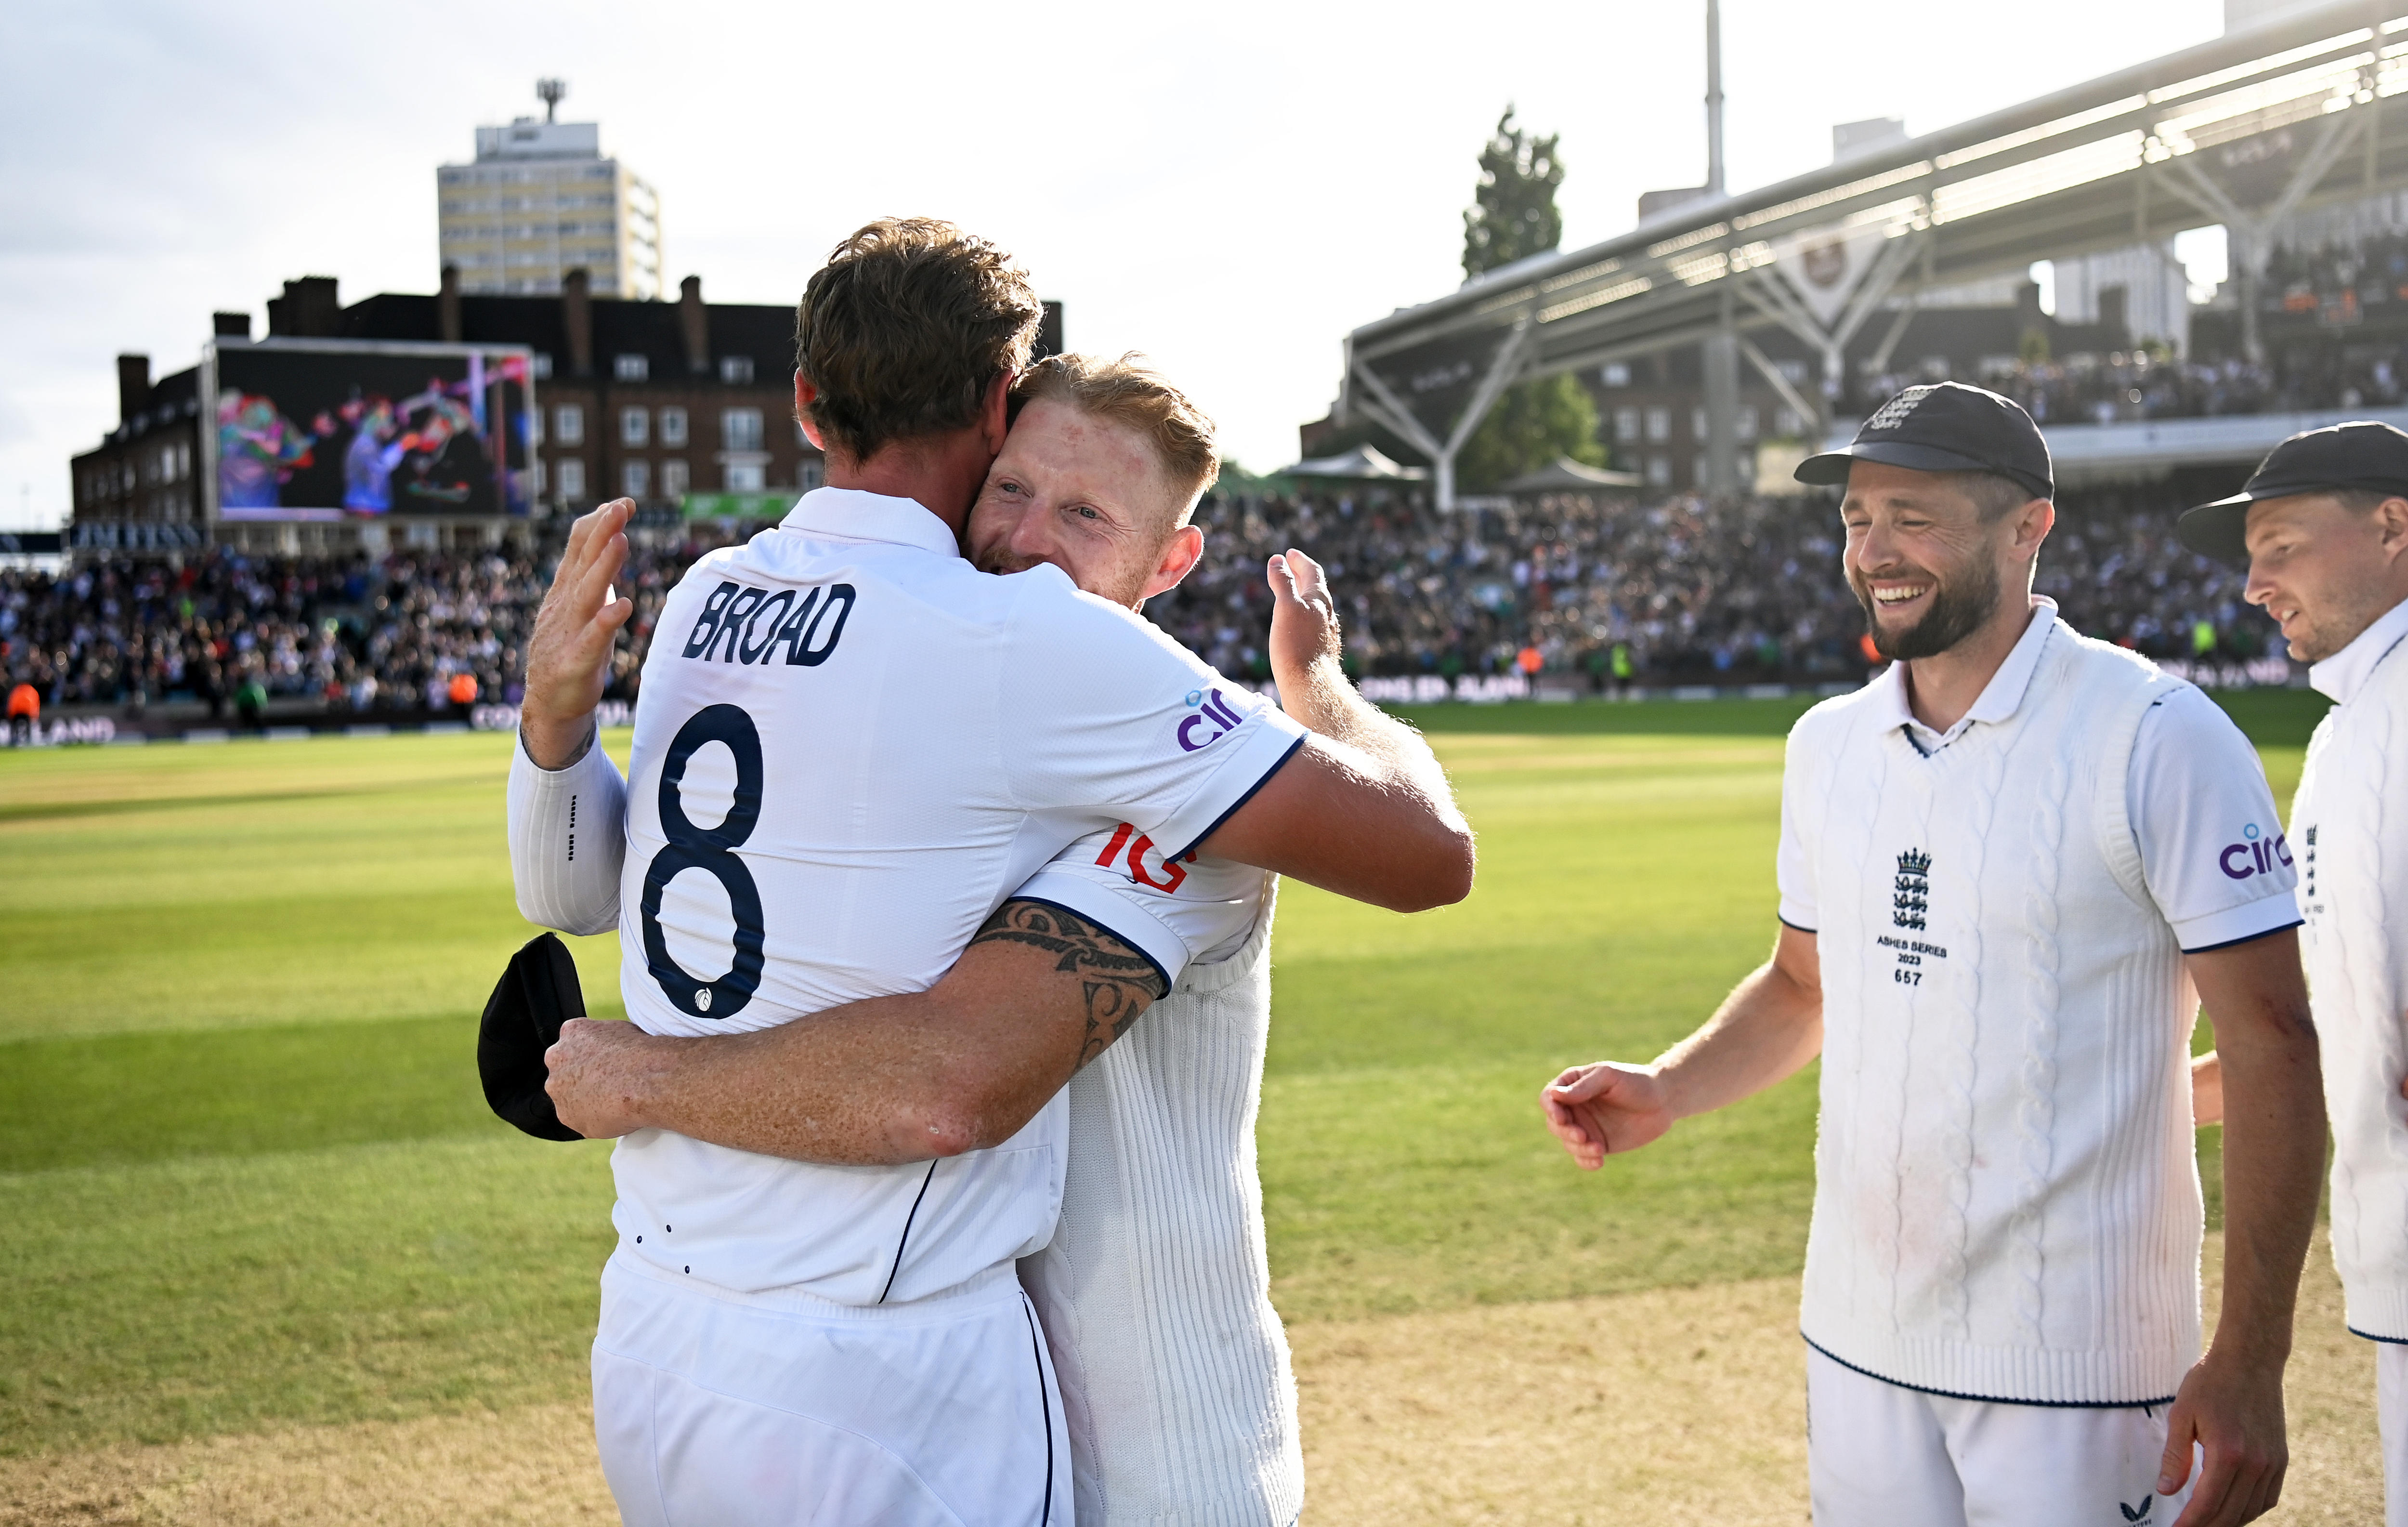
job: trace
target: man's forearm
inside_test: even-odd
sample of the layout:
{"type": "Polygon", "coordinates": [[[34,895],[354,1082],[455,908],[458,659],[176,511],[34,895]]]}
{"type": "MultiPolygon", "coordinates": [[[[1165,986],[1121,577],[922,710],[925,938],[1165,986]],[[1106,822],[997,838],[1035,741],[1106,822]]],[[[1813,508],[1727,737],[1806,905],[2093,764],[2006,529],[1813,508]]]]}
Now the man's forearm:
{"type": "Polygon", "coordinates": [[[1077,1071],[1119,1038],[1166,988],[1151,961],[1106,929],[1048,903],[1014,900],[986,921],[953,970],[928,991],[862,1000],[768,1029],[739,1034],[688,1038],[647,1035],[624,1024],[571,1023],[548,1057],[551,1093],[565,1123],[592,1138],[658,1128],[730,1148],[828,1164],[896,1164],[996,1145],[1019,1131],[1077,1071]]]}
{"type": "Polygon", "coordinates": [[[1819,1054],[1823,1033],[1820,984],[1807,985],[1777,957],[1742,980],[1708,1022],[1660,1057],[1655,1065],[1675,1118],[1687,1117],[1732,1104],[1792,1076],[1819,1054]]]}
{"type": "Polygon", "coordinates": [[[744,1034],[687,1039],[649,1036],[638,1052],[624,1105],[632,1120],[728,1147],[794,1160],[836,1164],[895,1164],[960,1153],[986,1131],[944,1104],[950,1073],[964,1058],[945,1039],[946,1024],[929,992],[860,1001],[827,1015],[744,1034]]]}
{"type": "Polygon", "coordinates": [[[587,750],[561,770],[543,770],[523,743],[514,751],[507,795],[508,832],[517,905],[530,922],[575,934],[596,934],[616,927],[619,915],[620,874],[624,856],[624,785],[613,761],[593,740],[589,724],[587,750]]]}
{"type": "Polygon", "coordinates": [[[2325,1157],[2326,1128],[2315,1038],[2304,1008],[2279,1031],[2237,1043],[2219,1033],[2224,1116],[2225,1284],[2214,1347],[2277,1367],[2288,1355],[2298,1286],[2314,1225],[2325,1157]]]}
{"type": "Polygon", "coordinates": [[[1429,744],[1417,730],[1365,700],[1335,657],[1324,656],[1297,671],[1273,671],[1282,707],[1297,723],[1327,739],[1351,745],[1435,799],[1451,800],[1451,789],[1429,744]]]}

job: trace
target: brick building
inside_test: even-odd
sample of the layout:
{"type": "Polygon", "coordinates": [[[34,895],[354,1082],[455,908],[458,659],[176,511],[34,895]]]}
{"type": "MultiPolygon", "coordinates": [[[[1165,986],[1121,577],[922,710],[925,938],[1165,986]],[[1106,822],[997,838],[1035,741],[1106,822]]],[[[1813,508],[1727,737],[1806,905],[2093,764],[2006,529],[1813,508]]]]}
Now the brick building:
{"type": "MultiPolygon", "coordinates": [[[[533,353],[538,425],[533,439],[538,512],[576,512],[612,497],[635,497],[654,523],[678,514],[695,495],[729,496],[710,508],[765,517],[822,481],[821,458],[792,419],[793,309],[782,305],[706,304],[698,277],[687,277],[674,303],[594,296],[586,273],[572,269],[556,296],[463,294],[455,272],[447,269],[440,290],[431,295],[382,294],[343,307],[334,278],[302,277],[267,303],[269,342],[283,339],[523,345],[533,353]]],[[[151,382],[148,356],[119,357],[121,420],[97,448],[72,460],[74,514],[67,539],[71,549],[177,552],[217,541],[264,553],[379,550],[387,533],[427,547],[497,542],[523,528],[524,521],[454,524],[421,517],[321,525],[210,522],[204,457],[197,367],[151,382]]],[[[251,343],[248,315],[218,313],[215,342],[222,347],[251,343]]]]}

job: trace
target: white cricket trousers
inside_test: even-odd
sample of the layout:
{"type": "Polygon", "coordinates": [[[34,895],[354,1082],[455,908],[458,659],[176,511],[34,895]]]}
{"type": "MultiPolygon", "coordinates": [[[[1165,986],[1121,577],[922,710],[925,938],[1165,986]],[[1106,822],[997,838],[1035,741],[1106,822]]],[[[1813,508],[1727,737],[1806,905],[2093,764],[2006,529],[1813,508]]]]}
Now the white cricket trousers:
{"type": "Polygon", "coordinates": [[[604,1269],[600,1324],[593,1352],[595,1432],[605,1475],[626,1527],[1069,1527],[1073,1511],[1068,1440],[1055,1378],[1033,1313],[1009,1263],[944,1294],[901,1305],[847,1306],[792,1292],[752,1297],[706,1286],[669,1283],[642,1263],[616,1257],[604,1269]]]}
{"type": "Polygon", "coordinates": [[[2171,1498],[2154,1493],[2167,1434],[2167,1408],[2058,1406],[1951,1398],[1903,1387],[1856,1371],[1810,1345],[1807,1357],[1810,1486],[1814,1527],[2169,1527],[2187,1501],[2198,1472],[2171,1498]]]}
{"type": "Polygon", "coordinates": [[[2386,1483],[2386,1527],[2408,1527],[2408,1345],[2386,1341],[2377,1343],[2376,1363],[2380,1439],[2386,1483]]]}

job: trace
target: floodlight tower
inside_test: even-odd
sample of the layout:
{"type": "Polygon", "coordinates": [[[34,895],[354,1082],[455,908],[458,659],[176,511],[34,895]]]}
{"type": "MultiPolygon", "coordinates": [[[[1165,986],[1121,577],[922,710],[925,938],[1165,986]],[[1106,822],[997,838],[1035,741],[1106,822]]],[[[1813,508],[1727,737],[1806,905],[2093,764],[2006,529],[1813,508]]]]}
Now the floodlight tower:
{"type": "MultiPolygon", "coordinates": [[[[1730,280],[1722,281],[1719,330],[1701,344],[1707,432],[1700,485],[1709,493],[1728,494],[1748,486],[1741,481],[1737,424],[1739,360],[1730,280]]],[[[1720,0],[1706,0],[1707,77],[1706,105],[1708,162],[1705,196],[1711,200],[1726,196],[1720,0]]]]}
{"type": "Polygon", "coordinates": [[[546,122],[551,123],[555,122],[557,106],[566,94],[567,88],[566,80],[555,78],[544,78],[537,81],[537,94],[546,106],[547,111],[546,122]]]}

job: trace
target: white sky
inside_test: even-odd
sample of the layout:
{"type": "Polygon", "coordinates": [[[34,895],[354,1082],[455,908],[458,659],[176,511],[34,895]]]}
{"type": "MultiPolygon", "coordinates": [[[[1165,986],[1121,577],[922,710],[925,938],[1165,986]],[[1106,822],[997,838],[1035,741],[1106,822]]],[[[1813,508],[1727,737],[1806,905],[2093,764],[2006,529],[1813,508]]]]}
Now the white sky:
{"type": "MultiPolygon", "coordinates": [[[[1479,147],[1508,99],[1531,127],[1561,133],[1567,248],[1627,230],[1640,191],[1702,180],[1703,1],[1373,7],[1230,0],[1215,5],[679,5],[349,7],[259,0],[242,6],[98,1],[15,13],[0,60],[0,527],[46,527],[66,516],[69,459],[116,423],[113,355],[147,351],[159,375],[191,365],[215,309],[251,310],[264,333],[264,301],[292,275],[336,274],[346,302],[383,290],[431,292],[437,279],[434,167],[471,157],[473,127],[533,111],[538,74],[569,79],[564,120],[600,121],[603,145],[661,190],[668,282],[696,272],[713,300],[788,303],[838,237],[882,213],[942,215],[999,238],[1067,308],[1068,339],[1079,350],[1146,349],[1222,422],[1226,450],[1259,471],[1295,458],[1297,425],[1325,412],[1346,330],[1454,287],[1479,147]]],[[[1895,114],[1924,132],[2217,36],[2219,0],[2028,0],[2005,12],[1887,0],[1729,0],[1724,13],[1730,185],[1742,190],[1826,164],[1833,122],[1895,114]]]]}

